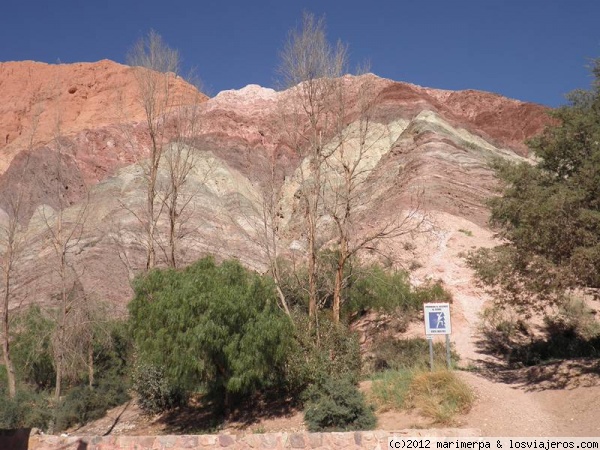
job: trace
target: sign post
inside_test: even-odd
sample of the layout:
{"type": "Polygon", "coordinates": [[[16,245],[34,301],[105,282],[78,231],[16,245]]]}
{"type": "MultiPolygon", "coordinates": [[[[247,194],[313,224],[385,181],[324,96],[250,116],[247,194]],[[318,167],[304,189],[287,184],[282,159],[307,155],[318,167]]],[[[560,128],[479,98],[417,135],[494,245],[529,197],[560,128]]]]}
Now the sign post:
{"type": "Polygon", "coordinates": [[[449,303],[426,303],[424,307],[425,333],[429,341],[430,359],[430,368],[433,372],[433,346],[432,339],[434,335],[445,335],[446,339],[446,355],[447,365],[450,370],[451,366],[450,341],[449,336],[451,333],[451,324],[450,307],[449,303]]]}

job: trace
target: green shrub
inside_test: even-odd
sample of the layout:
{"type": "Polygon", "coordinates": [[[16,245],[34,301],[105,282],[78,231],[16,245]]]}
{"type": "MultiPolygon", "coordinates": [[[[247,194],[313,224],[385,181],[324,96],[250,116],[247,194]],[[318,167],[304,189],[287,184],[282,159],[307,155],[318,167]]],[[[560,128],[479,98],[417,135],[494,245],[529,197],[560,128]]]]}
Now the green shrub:
{"type": "Polygon", "coordinates": [[[205,258],[182,270],[154,270],[135,281],[135,298],[129,304],[131,331],[137,347],[139,362],[164,368],[165,376],[175,384],[189,391],[204,389],[211,398],[225,402],[223,406],[232,407],[231,403],[280,382],[289,350],[292,344],[292,328],[290,319],[277,307],[277,297],[272,281],[246,269],[238,261],[226,261],[218,266],[212,258],[205,258]]]}
{"type": "Polygon", "coordinates": [[[453,301],[452,294],[444,288],[443,282],[439,280],[434,281],[430,279],[429,281],[420,286],[415,289],[415,293],[421,305],[420,312],[422,309],[422,304],[431,302],[452,303],[453,301]]]}
{"type": "Polygon", "coordinates": [[[372,310],[384,313],[393,314],[404,322],[404,328],[422,312],[424,302],[452,302],[452,296],[443,286],[441,281],[430,281],[416,288],[411,285],[408,272],[399,271],[387,271],[377,266],[356,269],[344,294],[345,299],[343,310],[347,317],[352,317],[363,313],[368,310],[372,310]]]}
{"type": "Polygon", "coordinates": [[[345,293],[346,299],[344,306],[345,314],[361,313],[368,309],[391,313],[396,313],[413,316],[422,308],[422,299],[417,296],[411,287],[408,273],[399,271],[393,272],[388,272],[377,266],[371,266],[357,271],[345,293]]]}
{"type": "Polygon", "coordinates": [[[372,384],[371,390],[371,394],[376,403],[381,410],[399,410],[407,408],[406,401],[409,393],[410,387],[414,377],[414,370],[408,369],[400,370],[387,370],[379,374],[372,384]]]}
{"type": "Polygon", "coordinates": [[[4,392],[0,397],[0,429],[8,429],[35,427],[46,430],[51,419],[52,415],[47,396],[44,394],[26,390],[18,390],[14,399],[10,399],[4,392]]]}
{"type": "Polygon", "coordinates": [[[308,317],[303,314],[296,314],[294,318],[295,326],[295,340],[286,365],[286,382],[290,390],[294,392],[301,392],[310,385],[321,383],[327,379],[347,378],[354,382],[358,382],[361,371],[361,361],[360,348],[357,334],[349,330],[347,326],[332,321],[324,314],[320,314],[317,326],[310,327],[308,317]]]}
{"type": "Polygon", "coordinates": [[[135,369],[133,376],[133,389],[138,395],[137,402],[141,410],[148,414],[153,414],[163,412],[187,403],[187,393],[180,387],[175,385],[166,378],[164,370],[156,366],[145,364],[140,364],[135,369]]]}
{"type": "Polygon", "coordinates": [[[53,321],[45,315],[43,311],[37,306],[32,306],[18,316],[12,328],[12,338],[11,353],[18,379],[36,386],[38,390],[50,389],[55,385],[55,375],[51,343],[51,338],[54,327],[53,321]]]}
{"type": "Polygon", "coordinates": [[[56,418],[56,430],[63,430],[78,424],[82,425],[99,418],[103,417],[108,409],[117,406],[126,402],[129,398],[126,385],[116,380],[102,380],[99,384],[92,389],[88,386],[78,386],[70,390],[60,404],[56,418]]]}
{"type": "Polygon", "coordinates": [[[327,379],[322,383],[314,385],[307,390],[304,415],[309,431],[337,431],[366,430],[373,429],[376,424],[376,419],[372,408],[367,404],[363,395],[349,379],[327,379]]]}
{"type": "MultiPolygon", "coordinates": [[[[420,369],[428,368],[430,364],[429,359],[429,344],[427,340],[422,338],[400,339],[385,334],[377,337],[373,342],[371,346],[371,354],[367,360],[367,372],[373,373],[387,370],[420,369]]],[[[439,367],[444,367],[447,365],[446,358],[446,347],[444,343],[440,342],[433,343],[434,355],[434,366],[439,367]]],[[[459,357],[455,350],[451,350],[451,359],[454,367],[458,361],[459,357]]]]}

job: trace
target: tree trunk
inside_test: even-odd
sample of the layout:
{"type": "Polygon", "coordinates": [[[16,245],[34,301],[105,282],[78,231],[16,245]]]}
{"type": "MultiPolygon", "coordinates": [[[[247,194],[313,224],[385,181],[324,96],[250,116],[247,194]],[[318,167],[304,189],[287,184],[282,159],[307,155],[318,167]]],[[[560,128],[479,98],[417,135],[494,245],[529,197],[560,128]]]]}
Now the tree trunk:
{"type": "Polygon", "coordinates": [[[93,339],[89,341],[88,354],[88,371],[89,385],[90,389],[93,389],[94,381],[94,372],[93,343],[93,339]]]}
{"type": "Polygon", "coordinates": [[[61,309],[58,326],[55,369],[56,373],[55,384],[55,399],[58,405],[62,391],[62,385],[65,345],[65,334],[66,322],[68,311],[68,296],[66,282],[67,284],[67,264],[65,252],[65,246],[62,240],[62,216],[59,214],[58,229],[57,233],[62,250],[60,265],[61,291],[61,309]]]}
{"type": "Polygon", "coordinates": [[[340,320],[342,293],[344,286],[344,271],[349,258],[348,255],[348,240],[344,234],[342,233],[337,264],[336,268],[333,301],[333,319],[337,324],[340,320]]]}
{"type": "Polygon", "coordinates": [[[3,339],[2,344],[4,361],[6,369],[9,392],[9,397],[14,398],[16,394],[16,380],[14,366],[10,354],[10,324],[9,319],[10,315],[9,310],[9,304],[11,284],[11,276],[13,257],[12,249],[13,249],[13,242],[10,238],[7,247],[7,252],[5,256],[4,281],[3,315],[2,320],[2,331],[3,339]]]}
{"type": "MultiPolygon", "coordinates": [[[[151,184],[153,185],[148,187],[147,202],[148,225],[147,228],[147,253],[146,270],[150,270],[155,267],[155,262],[156,258],[154,244],[155,225],[154,216],[154,199],[155,199],[153,183],[151,184]]],[[[153,177],[152,173],[150,176],[153,177]]]]}
{"type": "Polygon", "coordinates": [[[308,220],[309,224],[309,234],[308,238],[309,250],[308,272],[309,292],[309,322],[312,326],[312,321],[316,318],[317,310],[317,266],[316,241],[315,243],[316,235],[315,224],[310,212],[308,220]]]}
{"type": "Polygon", "coordinates": [[[176,254],[177,250],[176,245],[176,238],[177,216],[177,199],[178,193],[177,189],[173,189],[171,201],[169,211],[169,246],[170,252],[169,259],[169,263],[172,268],[177,268],[176,258],[176,254]]]}
{"type": "Polygon", "coordinates": [[[341,295],[343,287],[343,281],[344,263],[338,260],[335,277],[334,291],[333,302],[333,320],[335,323],[339,323],[340,319],[341,295]]]}
{"type": "Polygon", "coordinates": [[[7,301],[5,301],[5,310],[3,316],[3,342],[2,342],[4,362],[6,368],[9,393],[9,398],[14,398],[16,394],[16,379],[14,367],[12,360],[10,356],[10,346],[9,323],[8,319],[9,317],[7,307],[7,301]]]}

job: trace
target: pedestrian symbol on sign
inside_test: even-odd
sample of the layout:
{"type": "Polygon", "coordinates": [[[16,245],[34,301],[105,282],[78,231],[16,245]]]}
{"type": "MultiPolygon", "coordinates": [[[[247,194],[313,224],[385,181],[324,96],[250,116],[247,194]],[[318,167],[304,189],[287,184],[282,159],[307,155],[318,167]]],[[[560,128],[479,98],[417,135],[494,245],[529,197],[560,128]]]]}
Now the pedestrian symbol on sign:
{"type": "Polygon", "coordinates": [[[429,312],[429,327],[432,329],[445,329],[446,327],[445,320],[445,316],[444,312],[429,312]]]}
{"type": "Polygon", "coordinates": [[[424,306],[424,318],[426,335],[432,335],[451,334],[451,317],[449,304],[445,303],[426,303],[424,306]]]}

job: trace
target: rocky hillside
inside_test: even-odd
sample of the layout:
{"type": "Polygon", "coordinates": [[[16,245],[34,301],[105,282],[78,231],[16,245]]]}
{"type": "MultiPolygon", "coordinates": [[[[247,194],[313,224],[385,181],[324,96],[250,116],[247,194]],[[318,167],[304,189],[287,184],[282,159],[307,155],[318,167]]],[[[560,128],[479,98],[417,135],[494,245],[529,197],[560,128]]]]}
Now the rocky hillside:
{"type": "MultiPolygon", "coordinates": [[[[134,213],[142,208],[145,200],[142,165],[149,149],[141,105],[136,101],[137,87],[131,68],[108,61],[88,64],[52,65],[30,62],[0,63],[0,193],[24,192],[28,241],[17,286],[19,297],[30,302],[52,302],[54,282],[52,253],[49,247],[44,223],[64,204],[66,219],[73,220],[85,210],[85,228],[73,251],[77,266],[86,268],[80,274],[83,289],[90,295],[123,307],[131,294],[129,280],[143,265],[144,250],[140,243],[140,227],[134,213]],[[59,166],[55,163],[57,141],[67,156],[59,166]]],[[[487,215],[483,200],[493,194],[494,178],[487,165],[491,157],[528,158],[523,141],[539,133],[548,121],[545,108],[485,92],[436,90],[365,75],[372,82],[375,101],[372,126],[377,137],[369,147],[368,164],[370,169],[360,194],[368,200],[362,213],[365,231],[374,222],[407,207],[406,192],[423,191],[423,210],[434,216],[436,211],[485,227],[487,215]]],[[[270,162],[275,162],[282,193],[279,208],[283,226],[287,229],[285,246],[302,244],[302,232],[296,227],[298,210],[294,202],[303,160],[281,141],[280,119],[282,99],[291,94],[251,85],[237,91],[224,91],[200,105],[199,127],[185,148],[197,161],[185,192],[190,203],[183,257],[188,262],[208,252],[224,257],[237,257],[249,266],[263,271],[266,261],[255,237],[261,209],[261,193],[270,174],[270,162]]],[[[181,106],[198,93],[180,79],[173,79],[173,89],[181,106]]],[[[344,82],[352,86],[365,78],[346,77],[344,82]]],[[[357,125],[349,117],[348,131],[357,125]]],[[[0,198],[0,208],[7,209],[6,201],[0,198]]],[[[0,220],[6,220],[6,213],[0,210],[0,220]]]]}

